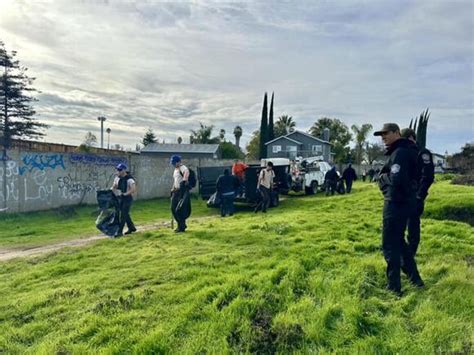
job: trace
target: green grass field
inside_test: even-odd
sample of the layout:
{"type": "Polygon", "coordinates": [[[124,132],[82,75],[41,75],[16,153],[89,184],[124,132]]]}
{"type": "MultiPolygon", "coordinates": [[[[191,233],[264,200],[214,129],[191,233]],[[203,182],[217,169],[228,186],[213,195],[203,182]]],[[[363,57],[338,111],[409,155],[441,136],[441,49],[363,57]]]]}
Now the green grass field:
{"type": "MultiPolygon", "coordinates": [[[[0,239],[0,247],[9,248],[29,248],[66,240],[77,239],[99,234],[94,223],[98,214],[96,206],[84,206],[76,208],[70,208],[39,212],[19,214],[6,214],[0,215],[0,229],[2,233],[0,239]]],[[[153,199],[155,200],[135,201],[132,207],[132,216],[137,225],[171,220],[171,213],[169,207],[169,199],[153,199]]],[[[207,208],[205,204],[194,196],[193,202],[193,217],[215,215],[214,211],[207,208]]]]}
{"type": "MultiPolygon", "coordinates": [[[[474,290],[474,238],[469,219],[474,213],[474,187],[455,186],[444,180],[433,186],[427,202],[418,260],[419,268],[427,286],[424,290],[413,289],[403,277],[404,296],[400,299],[385,290],[385,263],[380,251],[381,216],[382,198],[376,187],[370,184],[356,183],[354,194],[326,198],[320,194],[312,197],[289,197],[266,215],[243,212],[222,220],[214,210],[206,210],[202,201],[193,201],[198,215],[216,214],[215,218],[198,220],[190,224],[189,232],[177,235],[166,229],[142,233],[116,240],[103,240],[83,248],[71,249],[32,259],[20,259],[0,263],[0,353],[239,353],[303,353],[424,354],[439,353],[468,354],[473,352],[474,290]]],[[[93,219],[87,209],[76,218],[66,219],[56,235],[52,226],[59,221],[49,213],[34,214],[34,221],[17,216],[1,221],[1,229],[25,223],[38,243],[69,238],[70,227],[78,236],[93,231],[93,219]],[[36,224],[42,224],[41,232],[37,232],[36,224]]],[[[134,213],[137,221],[146,222],[167,218],[167,201],[137,203],[134,213]]],[[[27,245],[29,237],[10,233],[5,238],[2,231],[1,246],[27,245]]]]}

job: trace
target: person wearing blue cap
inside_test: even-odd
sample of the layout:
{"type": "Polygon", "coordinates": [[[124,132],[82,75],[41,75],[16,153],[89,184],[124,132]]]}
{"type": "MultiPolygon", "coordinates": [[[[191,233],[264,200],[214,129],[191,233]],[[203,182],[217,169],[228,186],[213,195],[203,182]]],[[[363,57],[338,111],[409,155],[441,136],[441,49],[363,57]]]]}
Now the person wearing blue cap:
{"type": "Polygon", "coordinates": [[[120,205],[120,210],[119,227],[118,231],[115,236],[119,237],[123,235],[123,229],[126,223],[129,230],[124,234],[131,234],[137,230],[130,216],[130,211],[133,200],[133,195],[136,191],[136,184],[133,178],[127,170],[127,165],[121,163],[116,166],[117,174],[112,187],[113,192],[118,196],[120,205]]]}
{"type": "Polygon", "coordinates": [[[173,155],[170,159],[170,164],[175,167],[173,174],[173,185],[171,191],[171,209],[173,217],[177,222],[178,226],[175,230],[176,233],[184,233],[187,227],[186,220],[190,215],[191,211],[191,206],[189,188],[189,177],[190,173],[188,168],[182,164],[181,157],[178,155],[173,155]]]}

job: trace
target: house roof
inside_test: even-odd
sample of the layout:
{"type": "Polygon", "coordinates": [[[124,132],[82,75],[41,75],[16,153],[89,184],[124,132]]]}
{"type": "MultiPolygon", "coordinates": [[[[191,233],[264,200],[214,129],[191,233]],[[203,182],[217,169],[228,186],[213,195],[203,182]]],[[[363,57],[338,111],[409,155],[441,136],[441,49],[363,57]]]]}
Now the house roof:
{"type": "Polygon", "coordinates": [[[265,143],[265,145],[267,145],[272,143],[278,140],[283,138],[298,144],[304,144],[292,138],[289,137],[295,134],[295,133],[299,133],[308,137],[319,142],[332,145],[333,144],[329,142],[313,136],[305,132],[296,130],[296,131],[290,133],[284,136],[281,136],[274,139],[270,141],[265,143]]]}
{"type": "Polygon", "coordinates": [[[265,145],[271,144],[272,143],[281,139],[285,139],[297,144],[302,144],[302,143],[296,140],[290,138],[286,135],[287,136],[281,136],[274,139],[270,141],[265,143],[265,145]]]}
{"type": "Polygon", "coordinates": [[[286,137],[288,137],[296,133],[298,133],[304,135],[309,138],[311,138],[317,141],[327,144],[332,144],[328,141],[326,141],[322,139],[315,137],[305,132],[297,130],[294,131],[286,135],[286,137]]]}
{"type": "Polygon", "coordinates": [[[208,154],[213,154],[218,151],[219,145],[217,144],[169,144],[151,143],[144,147],[140,152],[149,153],[185,153],[208,154]]]}

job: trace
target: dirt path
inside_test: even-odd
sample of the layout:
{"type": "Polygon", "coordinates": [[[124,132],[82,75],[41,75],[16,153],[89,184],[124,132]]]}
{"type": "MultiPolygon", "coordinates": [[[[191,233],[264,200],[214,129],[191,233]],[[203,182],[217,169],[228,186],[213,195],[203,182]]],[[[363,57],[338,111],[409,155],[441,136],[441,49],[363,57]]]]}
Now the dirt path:
{"type": "MultiPolygon", "coordinates": [[[[35,247],[17,248],[16,249],[0,248],[0,262],[22,257],[30,257],[42,255],[56,251],[68,247],[81,247],[92,243],[98,240],[108,239],[112,239],[102,234],[103,235],[96,235],[62,242],[58,243],[35,247]]],[[[172,222],[168,221],[166,222],[162,222],[139,226],[137,233],[154,230],[162,228],[169,228],[172,222]]],[[[190,219],[190,222],[211,218],[215,218],[215,215],[210,217],[203,217],[190,219]]]]}

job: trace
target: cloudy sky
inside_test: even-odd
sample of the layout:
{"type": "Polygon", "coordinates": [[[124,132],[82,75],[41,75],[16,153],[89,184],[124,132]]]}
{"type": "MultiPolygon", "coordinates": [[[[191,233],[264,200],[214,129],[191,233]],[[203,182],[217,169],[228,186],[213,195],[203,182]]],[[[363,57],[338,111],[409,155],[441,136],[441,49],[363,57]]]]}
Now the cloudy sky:
{"type": "Polygon", "coordinates": [[[238,123],[244,130],[244,143],[258,126],[264,91],[275,92],[275,117],[285,114],[293,116],[298,129],[306,130],[321,116],[337,117],[348,125],[370,123],[376,127],[391,120],[405,127],[412,118],[428,107],[432,113],[428,134],[428,147],[439,153],[458,151],[463,144],[474,138],[473,21],[473,1],[448,0],[344,0],[216,2],[206,1],[42,1],[0,0],[0,38],[9,50],[17,50],[20,61],[36,79],[34,86],[41,91],[36,108],[41,120],[51,125],[45,141],[79,144],[88,130],[100,136],[99,116],[107,116],[105,127],[112,128],[111,142],[134,148],[150,126],[160,138],[173,143],[180,135],[188,142],[190,130],[197,128],[200,122],[225,129],[229,140],[233,129],[238,123]]]}

